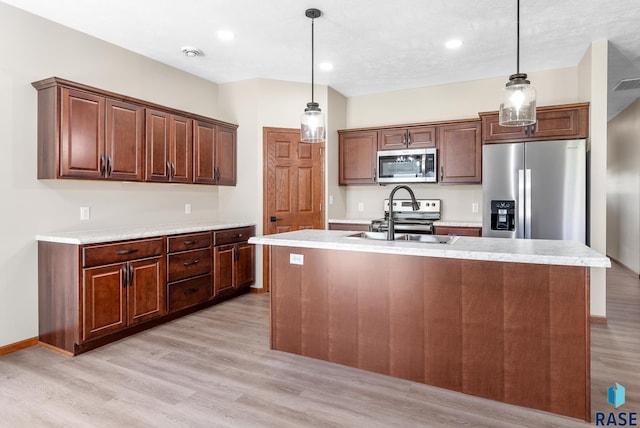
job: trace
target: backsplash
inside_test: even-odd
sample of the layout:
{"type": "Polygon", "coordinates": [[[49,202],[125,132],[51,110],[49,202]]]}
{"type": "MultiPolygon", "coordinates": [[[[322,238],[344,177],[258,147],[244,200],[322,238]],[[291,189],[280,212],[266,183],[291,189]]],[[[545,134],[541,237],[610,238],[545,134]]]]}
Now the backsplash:
{"type": "MultiPolygon", "coordinates": [[[[453,185],[449,186],[434,184],[412,184],[408,186],[414,191],[416,198],[431,199],[442,199],[442,219],[446,221],[459,221],[482,222],[482,185],[453,185]],[[478,213],[472,213],[472,203],[478,203],[478,213]]],[[[388,197],[394,186],[389,185],[385,186],[347,186],[346,193],[346,207],[345,218],[379,218],[383,216],[383,201],[388,197]]],[[[402,189],[395,193],[395,198],[405,199],[409,197],[408,193],[402,189]]]]}

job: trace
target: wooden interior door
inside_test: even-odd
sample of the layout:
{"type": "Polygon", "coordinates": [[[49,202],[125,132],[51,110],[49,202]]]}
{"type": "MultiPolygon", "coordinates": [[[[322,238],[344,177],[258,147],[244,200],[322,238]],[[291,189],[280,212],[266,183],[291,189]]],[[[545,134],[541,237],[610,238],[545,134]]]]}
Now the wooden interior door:
{"type": "MultiPolygon", "coordinates": [[[[263,231],[265,235],[305,229],[324,229],[324,143],[314,144],[300,142],[300,129],[264,128],[263,134],[264,154],[264,208],[263,231]]],[[[264,291],[269,291],[268,251],[264,251],[263,282],[264,291]]]]}

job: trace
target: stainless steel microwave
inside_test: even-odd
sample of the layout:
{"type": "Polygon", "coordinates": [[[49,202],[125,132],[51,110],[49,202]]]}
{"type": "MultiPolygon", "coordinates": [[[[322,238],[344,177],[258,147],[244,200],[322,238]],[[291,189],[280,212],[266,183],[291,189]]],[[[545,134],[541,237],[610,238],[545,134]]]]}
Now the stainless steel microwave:
{"type": "Polygon", "coordinates": [[[421,149],[390,150],[377,152],[377,182],[381,184],[390,183],[414,183],[418,182],[433,183],[437,182],[437,153],[436,148],[425,148],[421,149]]]}

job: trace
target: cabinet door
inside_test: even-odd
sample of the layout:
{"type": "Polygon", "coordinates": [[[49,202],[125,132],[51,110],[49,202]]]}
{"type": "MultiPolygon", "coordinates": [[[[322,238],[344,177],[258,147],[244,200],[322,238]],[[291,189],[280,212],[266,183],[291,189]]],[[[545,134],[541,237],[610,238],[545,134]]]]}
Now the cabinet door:
{"type": "Polygon", "coordinates": [[[227,292],[233,290],[235,273],[234,269],[235,249],[235,244],[219,246],[214,248],[214,297],[218,296],[227,292]]]}
{"type": "Polygon", "coordinates": [[[255,282],[255,246],[244,241],[243,243],[236,244],[235,277],[236,282],[234,285],[235,288],[243,288],[248,287],[255,282]]]}
{"type": "Polygon", "coordinates": [[[194,183],[205,184],[216,184],[215,165],[215,158],[216,129],[215,124],[209,122],[199,121],[194,121],[194,183]]]}
{"type": "Polygon", "coordinates": [[[421,148],[436,147],[436,127],[432,126],[424,126],[420,127],[412,127],[408,129],[408,148],[421,148]]]}
{"type": "Polygon", "coordinates": [[[144,179],[143,169],[144,165],[144,109],[140,106],[128,103],[106,99],[106,115],[105,142],[106,146],[105,153],[106,158],[105,177],[116,180],[140,181],[144,179]]]}
{"type": "Polygon", "coordinates": [[[170,153],[169,160],[171,165],[170,178],[170,182],[191,183],[193,176],[192,158],[193,136],[193,129],[192,120],[181,116],[170,115],[170,131],[171,135],[170,142],[170,153]]]}
{"type": "Polygon", "coordinates": [[[104,135],[104,122],[105,98],[78,90],[62,88],[61,93],[61,105],[60,154],[59,177],[98,179],[102,177],[102,169],[104,165],[105,142],[104,135]]]}
{"type": "Polygon", "coordinates": [[[356,184],[376,184],[376,171],[378,140],[378,131],[357,131],[340,133],[339,142],[339,185],[356,184]]]}
{"type": "Polygon", "coordinates": [[[535,125],[524,127],[506,127],[500,126],[498,113],[481,113],[482,121],[483,143],[538,141],[542,140],[586,138],[589,134],[589,107],[588,103],[540,107],[537,110],[537,121],[535,125]]]}
{"type": "Polygon", "coordinates": [[[394,150],[403,149],[407,148],[407,140],[408,136],[406,128],[391,128],[389,129],[385,129],[378,131],[378,150],[394,150]]]}
{"type": "Polygon", "coordinates": [[[169,161],[170,145],[170,114],[156,110],[146,109],[146,133],[145,137],[146,156],[145,179],[148,181],[158,181],[165,182],[170,180],[170,170],[171,166],[169,161]]]}
{"type": "Polygon", "coordinates": [[[129,277],[127,289],[128,311],[128,325],[130,325],[166,314],[165,265],[161,256],[128,263],[127,269],[129,277]]]}
{"type": "Polygon", "coordinates": [[[126,327],[127,323],[126,307],[127,307],[125,280],[129,272],[126,263],[85,269],[83,275],[82,300],[82,318],[83,322],[81,340],[85,341],[108,334],[126,327]]]}
{"type": "Polygon", "coordinates": [[[474,121],[467,123],[460,123],[438,127],[439,167],[440,176],[438,180],[442,183],[481,183],[482,174],[481,171],[482,166],[481,159],[482,148],[481,135],[481,125],[480,121],[474,121]]]}
{"type": "Polygon", "coordinates": [[[215,151],[216,183],[220,185],[236,185],[236,165],[237,161],[236,156],[236,137],[237,133],[236,129],[228,127],[218,126],[217,125],[215,151]]]}

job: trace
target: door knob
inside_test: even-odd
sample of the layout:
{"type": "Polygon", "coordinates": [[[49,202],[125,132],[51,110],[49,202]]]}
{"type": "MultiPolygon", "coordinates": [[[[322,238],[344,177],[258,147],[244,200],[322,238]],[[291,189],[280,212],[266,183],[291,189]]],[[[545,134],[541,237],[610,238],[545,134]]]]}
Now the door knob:
{"type": "Polygon", "coordinates": [[[281,220],[281,219],[274,216],[271,216],[270,218],[270,222],[275,222],[281,220]]]}

